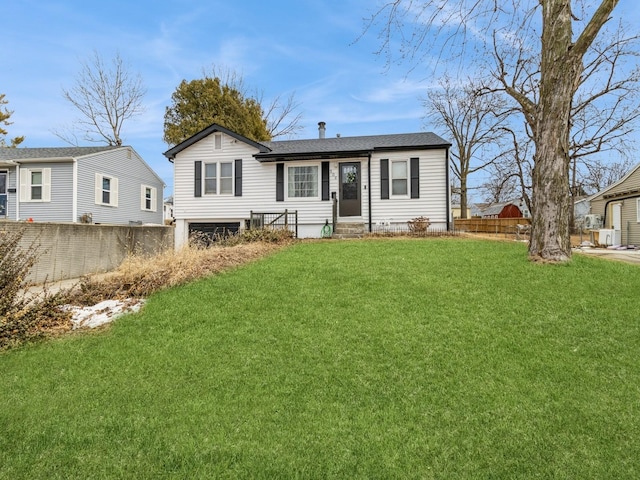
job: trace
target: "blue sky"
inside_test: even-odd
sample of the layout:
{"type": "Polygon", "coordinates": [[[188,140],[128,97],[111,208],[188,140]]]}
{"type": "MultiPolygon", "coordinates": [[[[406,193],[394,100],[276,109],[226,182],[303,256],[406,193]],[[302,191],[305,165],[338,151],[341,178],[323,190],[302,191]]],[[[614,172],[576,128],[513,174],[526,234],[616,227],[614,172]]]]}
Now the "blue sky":
{"type": "MultiPolygon", "coordinates": [[[[433,129],[425,124],[421,98],[435,81],[425,80],[424,71],[407,76],[407,65],[385,67],[385,58],[374,53],[381,46],[375,30],[363,36],[364,19],[374,12],[379,2],[372,0],[264,0],[156,1],[138,0],[95,2],[84,0],[4,0],[0,81],[0,92],[5,94],[9,109],[14,111],[8,136],[26,135],[25,147],[66,146],[52,131],[72,122],[79,115],[62,96],[62,88],[72,88],[82,60],[87,60],[95,49],[104,59],[111,59],[117,51],[132,71],[140,73],[148,90],[144,100],[145,113],[130,120],[123,129],[123,142],[133,147],[165,181],[168,195],[172,190],[172,166],[162,154],[168,147],[162,140],[164,110],[180,80],[199,78],[213,65],[237,71],[243,76],[247,87],[261,91],[266,100],[294,92],[301,109],[303,129],[297,138],[316,138],[318,121],[327,122],[327,136],[416,132],[433,129]]],[[[638,18],[638,8],[633,0],[623,0],[620,8],[638,18]]],[[[446,138],[446,132],[434,131],[446,138]]]]}
{"type": "Polygon", "coordinates": [[[132,146],[164,179],[170,193],[172,185],[172,166],[162,154],[168,147],[162,140],[164,108],[170,104],[170,97],[182,79],[202,78],[202,71],[214,65],[235,70],[243,75],[247,87],[262,91],[265,99],[294,92],[300,107],[304,129],[297,138],[317,137],[317,122],[326,121],[328,136],[415,132],[423,130],[423,109],[420,99],[426,85],[405,78],[406,68],[397,67],[385,73],[385,59],[374,54],[379,45],[374,33],[356,42],[363,31],[363,18],[373,12],[372,0],[308,1],[304,0],[288,1],[241,0],[237,1],[125,1],[95,2],[64,0],[18,0],[4,4],[3,43],[1,54],[0,92],[5,93],[9,109],[14,111],[9,136],[26,135],[25,147],[62,146],[67,145],[52,133],[58,126],[70,123],[78,115],[62,96],[62,88],[72,87],[82,61],[91,56],[94,49],[108,60],[118,51],[132,71],[140,73],[148,89],[145,99],[146,112],[124,124],[123,135],[124,143],[132,146]]]}

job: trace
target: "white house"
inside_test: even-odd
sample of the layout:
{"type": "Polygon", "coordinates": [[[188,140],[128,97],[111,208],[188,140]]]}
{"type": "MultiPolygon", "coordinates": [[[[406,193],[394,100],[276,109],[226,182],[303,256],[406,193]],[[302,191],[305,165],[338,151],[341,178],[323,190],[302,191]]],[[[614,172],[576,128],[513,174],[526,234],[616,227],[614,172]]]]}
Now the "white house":
{"type": "Polygon", "coordinates": [[[128,224],[132,223],[163,224],[162,202],[164,182],[130,146],[104,146],[96,147],[16,148],[0,147],[0,220],[29,220],[37,222],[55,222],[128,224]]]}
{"type": "Polygon", "coordinates": [[[223,230],[235,231],[247,228],[253,212],[254,220],[264,213],[283,214],[286,210],[292,216],[289,225],[296,221],[297,236],[303,238],[320,237],[326,223],[355,225],[363,231],[372,231],[377,224],[407,229],[407,221],[420,216],[429,217],[431,229],[449,230],[450,226],[449,157],[449,143],[433,133],[418,133],[326,138],[324,122],[319,122],[319,139],[276,141],[258,143],[216,124],[212,125],[165,152],[165,156],[174,164],[174,212],[177,248],[187,242],[190,233],[197,231],[211,232],[223,230]]]}

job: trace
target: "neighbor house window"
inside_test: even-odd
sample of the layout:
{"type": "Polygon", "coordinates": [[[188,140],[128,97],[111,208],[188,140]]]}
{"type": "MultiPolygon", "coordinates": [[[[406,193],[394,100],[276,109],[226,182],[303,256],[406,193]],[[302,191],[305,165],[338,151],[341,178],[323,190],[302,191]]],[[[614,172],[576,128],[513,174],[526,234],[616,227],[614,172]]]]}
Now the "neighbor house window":
{"type": "Polygon", "coordinates": [[[30,186],[31,192],[31,200],[42,200],[43,184],[43,176],[42,171],[31,171],[30,186]]]}
{"type": "Polygon", "coordinates": [[[215,133],[214,136],[214,149],[217,150],[222,150],[222,134],[220,133],[215,133]]]}
{"type": "Polygon", "coordinates": [[[288,198],[309,198],[318,197],[318,166],[295,166],[293,167],[288,167],[287,173],[288,179],[288,198]]]}
{"type": "Polygon", "coordinates": [[[217,162],[215,163],[209,163],[205,164],[205,170],[204,177],[205,187],[204,194],[233,194],[233,162],[217,162]]]}
{"type": "Polygon", "coordinates": [[[24,202],[50,202],[51,178],[51,168],[42,168],[40,169],[20,169],[20,200],[24,202]]]}
{"type": "Polygon", "coordinates": [[[141,185],[141,209],[147,211],[157,211],[157,188],[145,185],[141,185]]]}
{"type": "Polygon", "coordinates": [[[408,163],[405,159],[401,161],[391,161],[391,192],[392,196],[406,196],[408,193],[408,163]]]}
{"type": "Polygon", "coordinates": [[[640,223],[640,198],[638,199],[637,200],[637,222],[640,223]]]}
{"type": "Polygon", "coordinates": [[[95,202],[96,204],[112,206],[118,206],[118,179],[114,177],[96,173],[95,182],[95,202]]]}

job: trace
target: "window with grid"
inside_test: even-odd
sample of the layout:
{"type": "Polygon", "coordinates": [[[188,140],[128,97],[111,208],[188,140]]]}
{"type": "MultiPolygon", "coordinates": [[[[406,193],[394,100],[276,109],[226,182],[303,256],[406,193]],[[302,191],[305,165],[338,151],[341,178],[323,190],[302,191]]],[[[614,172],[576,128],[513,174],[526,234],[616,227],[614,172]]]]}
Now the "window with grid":
{"type": "Polygon", "coordinates": [[[215,163],[209,163],[205,164],[204,180],[205,184],[205,188],[204,193],[208,195],[219,194],[233,194],[233,184],[234,180],[233,175],[233,162],[217,162],[215,163]]]}
{"type": "Polygon", "coordinates": [[[295,166],[293,167],[288,167],[288,197],[293,198],[309,198],[318,197],[318,166],[295,166]]]}
{"type": "Polygon", "coordinates": [[[31,177],[30,182],[31,188],[31,200],[42,200],[43,182],[43,176],[42,171],[31,171],[31,177]]]}
{"type": "Polygon", "coordinates": [[[408,194],[408,163],[405,159],[401,161],[392,161],[391,176],[391,185],[392,189],[391,194],[393,195],[404,196],[408,194]]]}

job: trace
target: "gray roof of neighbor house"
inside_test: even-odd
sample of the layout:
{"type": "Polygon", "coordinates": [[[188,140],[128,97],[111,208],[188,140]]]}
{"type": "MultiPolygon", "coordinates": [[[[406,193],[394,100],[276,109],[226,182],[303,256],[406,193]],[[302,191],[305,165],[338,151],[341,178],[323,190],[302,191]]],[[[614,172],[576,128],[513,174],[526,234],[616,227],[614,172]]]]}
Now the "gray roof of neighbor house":
{"type": "Polygon", "coordinates": [[[365,156],[374,151],[413,150],[418,150],[449,147],[451,144],[432,132],[423,132],[421,133],[391,134],[364,136],[326,138],[303,140],[273,141],[262,143],[270,150],[266,152],[261,152],[255,155],[258,160],[273,161],[280,159],[305,158],[320,158],[365,156]]]}
{"type": "Polygon", "coordinates": [[[71,159],[123,147],[111,146],[103,146],[99,147],[62,147],[40,148],[24,148],[20,147],[14,148],[4,147],[0,148],[0,160],[12,160],[16,161],[38,159],[71,159]]]}
{"type": "Polygon", "coordinates": [[[168,150],[164,154],[171,162],[178,153],[205,137],[215,132],[222,132],[257,148],[259,152],[254,155],[259,161],[273,161],[289,159],[345,158],[357,156],[365,156],[374,151],[413,150],[418,150],[440,148],[448,148],[451,144],[435,134],[430,132],[346,137],[324,138],[300,140],[266,141],[258,143],[216,124],[213,124],[168,150]]]}

